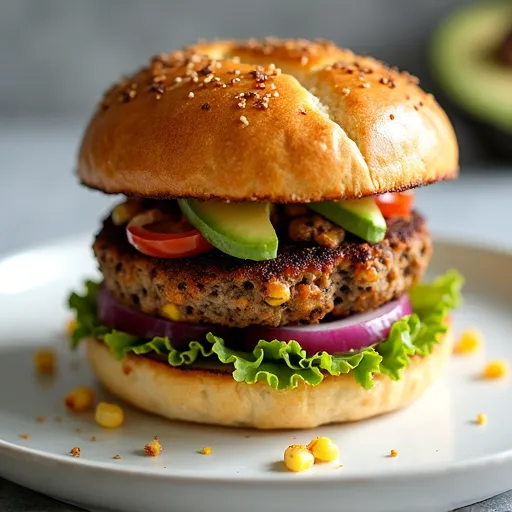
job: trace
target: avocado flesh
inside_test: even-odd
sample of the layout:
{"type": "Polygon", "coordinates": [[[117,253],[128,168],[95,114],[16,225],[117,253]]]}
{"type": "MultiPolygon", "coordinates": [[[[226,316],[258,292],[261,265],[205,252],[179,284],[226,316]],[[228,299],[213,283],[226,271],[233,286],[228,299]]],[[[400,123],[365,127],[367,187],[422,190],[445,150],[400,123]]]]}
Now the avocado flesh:
{"type": "Polygon", "coordinates": [[[386,222],[374,199],[370,197],[361,199],[336,201],[328,201],[308,204],[308,207],[312,210],[317,212],[336,224],[342,227],[347,231],[371,243],[377,243],[383,240],[387,227],[386,222]]]}
{"type": "Polygon", "coordinates": [[[179,199],[178,202],[183,213],[187,219],[214,247],[227,254],[240,259],[259,261],[273,259],[277,257],[278,239],[270,220],[270,203],[226,203],[214,201],[206,201],[202,202],[192,199],[179,199]]]}
{"type": "Polygon", "coordinates": [[[445,93],[464,111],[479,120],[512,135],[512,67],[498,58],[498,50],[512,29],[512,2],[505,1],[476,3],[458,10],[446,19],[434,36],[431,49],[431,65],[436,78],[445,93]]]}

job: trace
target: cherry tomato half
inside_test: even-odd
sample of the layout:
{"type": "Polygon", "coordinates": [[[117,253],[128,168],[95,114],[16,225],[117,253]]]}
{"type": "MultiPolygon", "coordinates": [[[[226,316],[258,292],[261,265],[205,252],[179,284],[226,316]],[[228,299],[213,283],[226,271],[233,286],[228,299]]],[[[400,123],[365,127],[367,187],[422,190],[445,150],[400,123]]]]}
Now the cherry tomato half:
{"type": "Polygon", "coordinates": [[[414,202],[414,195],[411,193],[386,193],[375,197],[376,202],[384,217],[405,216],[409,215],[412,209],[414,202]]]}
{"type": "Polygon", "coordinates": [[[185,220],[176,221],[167,217],[156,210],[151,210],[137,216],[129,222],[126,229],[128,241],[140,252],[149,256],[161,258],[179,258],[201,254],[214,248],[203,236],[185,220]]]}

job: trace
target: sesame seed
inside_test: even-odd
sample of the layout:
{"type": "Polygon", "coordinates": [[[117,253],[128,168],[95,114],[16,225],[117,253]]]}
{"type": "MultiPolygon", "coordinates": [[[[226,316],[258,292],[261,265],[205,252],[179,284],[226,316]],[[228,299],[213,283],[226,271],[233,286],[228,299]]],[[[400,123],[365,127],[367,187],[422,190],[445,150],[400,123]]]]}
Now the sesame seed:
{"type": "Polygon", "coordinates": [[[414,108],[417,112],[419,109],[420,108],[416,105],[414,105],[414,108]]]}
{"type": "Polygon", "coordinates": [[[192,91],[188,93],[188,97],[190,98],[194,98],[195,95],[194,92],[193,93],[192,91]]]}
{"type": "Polygon", "coordinates": [[[302,56],[300,61],[301,65],[305,66],[308,62],[309,60],[307,56],[302,56]]]}
{"type": "Polygon", "coordinates": [[[299,111],[301,115],[306,115],[307,113],[305,109],[303,108],[302,107],[299,111]]]}
{"type": "Polygon", "coordinates": [[[364,83],[363,83],[359,86],[362,88],[368,88],[370,87],[370,83],[366,82],[364,83]]]}
{"type": "Polygon", "coordinates": [[[249,124],[249,122],[246,116],[242,115],[243,116],[239,116],[241,117],[239,118],[241,122],[244,126],[248,126],[249,124]]]}
{"type": "Polygon", "coordinates": [[[394,120],[395,118],[394,114],[390,114],[390,116],[389,116],[391,120],[394,120]]]}
{"type": "Polygon", "coordinates": [[[235,69],[234,72],[235,75],[239,76],[241,73],[242,72],[238,69],[235,69]]]}
{"type": "Polygon", "coordinates": [[[205,111],[209,111],[210,109],[210,104],[208,103],[204,103],[201,107],[201,109],[205,111]]]}
{"type": "Polygon", "coordinates": [[[279,97],[279,92],[275,91],[273,94],[273,95],[275,98],[279,97]]]}
{"type": "Polygon", "coordinates": [[[236,64],[240,63],[240,57],[238,56],[233,56],[231,60],[235,63],[238,63],[236,64]]]}
{"type": "Polygon", "coordinates": [[[350,93],[351,92],[350,89],[346,88],[343,88],[342,91],[341,90],[343,96],[348,96],[350,93]]]}
{"type": "Polygon", "coordinates": [[[266,87],[265,83],[261,82],[262,83],[257,83],[256,86],[256,88],[265,89],[266,87]]]}
{"type": "Polygon", "coordinates": [[[158,100],[160,100],[162,96],[161,94],[158,94],[154,97],[158,100]]]}
{"type": "Polygon", "coordinates": [[[175,83],[181,83],[182,81],[182,77],[178,76],[179,77],[175,77],[173,81],[175,83]]]}
{"type": "Polygon", "coordinates": [[[421,100],[418,105],[421,107],[423,106],[423,102],[421,100]]]}

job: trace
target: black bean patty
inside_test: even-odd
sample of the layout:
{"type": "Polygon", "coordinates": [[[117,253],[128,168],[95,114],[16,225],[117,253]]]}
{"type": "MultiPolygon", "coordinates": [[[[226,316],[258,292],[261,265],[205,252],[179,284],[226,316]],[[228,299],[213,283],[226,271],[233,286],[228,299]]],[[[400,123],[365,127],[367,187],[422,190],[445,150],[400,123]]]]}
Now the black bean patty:
{"type": "Polygon", "coordinates": [[[240,260],[215,250],[202,255],[180,259],[158,259],[143,255],[128,243],[124,227],[115,226],[108,217],[94,243],[94,250],[107,287],[121,303],[154,316],[165,316],[161,311],[163,306],[173,304],[174,316],[185,322],[219,324],[234,327],[254,325],[278,326],[316,323],[322,320],[374,309],[404,294],[420,279],[431,258],[432,246],[426,223],[418,213],[413,213],[410,217],[389,219],[386,238],[374,246],[348,234],[336,248],[323,247],[313,242],[295,242],[284,234],[279,236],[280,244],[278,257],[274,260],[259,262],[240,260]]]}

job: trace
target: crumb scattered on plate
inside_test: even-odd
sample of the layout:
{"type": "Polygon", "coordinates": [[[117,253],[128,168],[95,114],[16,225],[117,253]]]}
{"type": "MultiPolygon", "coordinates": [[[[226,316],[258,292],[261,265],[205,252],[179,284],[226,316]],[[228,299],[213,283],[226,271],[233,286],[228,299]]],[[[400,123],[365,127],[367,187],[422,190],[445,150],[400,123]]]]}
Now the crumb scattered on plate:
{"type": "Polygon", "coordinates": [[[34,362],[36,370],[39,374],[44,375],[54,375],[56,368],[56,356],[54,351],[49,349],[44,349],[36,352],[34,358],[34,362]]]}
{"type": "Polygon", "coordinates": [[[28,435],[30,434],[22,433],[19,437],[26,440],[27,438],[28,440],[30,436],[28,435]]]}
{"type": "Polygon", "coordinates": [[[157,436],[155,436],[155,438],[149,443],[144,446],[144,452],[146,455],[153,456],[153,457],[158,456],[161,452],[163,448],[159,441],[157,436]]]}
{"type": "Polygon", "coordinates": [[[65,397],[64,401],[66,408],[70,411],[75,413],[89,411],[94,405],[94,391],[90,387],[86,386],[79,386],[68,393],[65,397]]]}
{"type": "Polygon", "coordinates": [[[71,456],[76,458],[80,457],[81,453],[80,447],[76,447],[78,446],[74,447],[70,450],[70,452],[71,456]]]}

